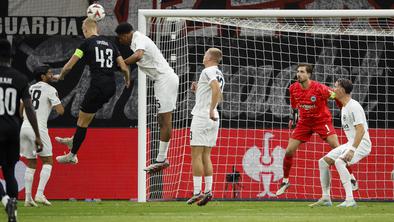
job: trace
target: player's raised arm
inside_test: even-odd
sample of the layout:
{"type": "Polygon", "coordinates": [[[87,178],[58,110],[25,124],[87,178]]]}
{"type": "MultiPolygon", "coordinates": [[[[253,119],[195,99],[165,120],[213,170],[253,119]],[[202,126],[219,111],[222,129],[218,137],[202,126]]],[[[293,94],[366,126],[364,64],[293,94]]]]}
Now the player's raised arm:
{"type": "Polygon", "coordinates": [[[74,66],[79,60],[83,55],[83,51],[79,50],[81,49],[76,49],[75,53],[74,54],[64,66],[61,71],[60,76],[58,78],[59,80],[63,80],[66,75],[71,71],[74,66]]]}
{"type": "Polygon", "coordinates": [[[130,75],[129,70],[125,63],[125,62],[122,57],[123,56],[118,56],[116,59],[117,63],[121,70],[124,75],[126,87],[129,88],[130,86],[130,75]]]}

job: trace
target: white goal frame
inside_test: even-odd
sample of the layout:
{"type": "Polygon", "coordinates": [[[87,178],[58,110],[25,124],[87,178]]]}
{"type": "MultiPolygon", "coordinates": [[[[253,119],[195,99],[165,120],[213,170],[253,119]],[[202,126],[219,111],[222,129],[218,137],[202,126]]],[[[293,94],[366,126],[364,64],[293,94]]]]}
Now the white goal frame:
{"type": "MultiPolygon", "coordinates": [[[[152,10],[140,9],[138,12],[138,29],[141,33],[146,34],[147,27],[147,22],[150,17],[233,17],[246,18],[259,17],[274,18],[281,17],[304,18],[312,18],[317,17],[321,18],[326,17],[345,17],[349,18],[360,17],[394,17],[394,10],[389,9],[377,10],[152,10]]],[[[146,115],[147,109],[146,107],[147,103],[146,76],[139,68],[138,73],[138,202],[146,202],[146,174],[143,169],[146,163],[147,140],[146,133],[147,119],[146,115]]]]}

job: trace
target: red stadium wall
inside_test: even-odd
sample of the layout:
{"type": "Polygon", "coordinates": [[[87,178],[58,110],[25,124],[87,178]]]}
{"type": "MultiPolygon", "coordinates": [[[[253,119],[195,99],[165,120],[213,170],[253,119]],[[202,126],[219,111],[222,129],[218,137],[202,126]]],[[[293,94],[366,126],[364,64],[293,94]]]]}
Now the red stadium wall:
{"type": "MultiPolygon", "coordinates": [[[[50,180],[47,185],[46,194],[49,199],[67,199],[71,198],[82,199],[90,198],[113,199],[137,199],[137,129],[120,129],[108,128],[102,129],[94,128],[89,130],[85,141],[78,155],[80,162],[76,165],[60,165],[55,163],[50,180]]],[[[215,198],[233,198],[231,188],[226,189],[225,176],[232,171],[233,165],[240,174],[242,183],[238,198],[256,199],[259,194],[263,198],[270,198],[269,193],[274,193],[278,187],[281,176],[281,158],[278,162],[278,158],[284,151],[289,135],[288,130],[265,130],[221,129],[220,135],[219,146],[213,149],[212,154],[215,174],[214,179],[215,198]],[[264,136],[271,133],[268,144],[268,155],[270,162],[264,164],[264,136]],[[258,176],[253,178],[250,169],[255,167],[258,176]],[[248,158],[247,154],[254,154],[255,158],[248,158]],[[249,163],[249,168],[245,167],[245,163],[249,163]],[[257,138],[252,140],[245,138],[257,138]]],[[[393,183],[390,177],[394,164],[394,130],[388,130],[370,129],[373,146],[372,152],[368,158],[363,160],[353,168],[360,185],[360,190],[354,194],[356,198],[387,199],[394,199],[393,183]]],[[[291,186],[288,193],[280,198],[303,199],[316,199],[321,195],[317,161],[322,155],[330,150],[328,146],[321,147],[309,143],[308,147],[302,146],[297,152],[291,175],[291,186]]],[[[181,157],[169,156],[172,166],[163,172],[167,175],[174,172],[177,176],[170,178],[171,183],[166,183],[169,178],[164,177],[165,184],[163,188],[165,198],[184,198],[189,197],[193,187],[190,163],[190,147],[181,148],[185,153],[181,157]]],[[[332,195],[337,198],[344,197],[344,192],[340,183],[338,175],[333,168],[333,174],[332,195]]],[[[50,136],[69,136],[73,134],[74,129],[50,129],[50,136]]],[[[67,148],[58,144],[53,140],[53,150],[55,156],[63,154],[67,148]]],[[[24,164],[18,164],[17,173],[18,181],[23,181],[24,164]]],[[[37,170],[33,188],[34,195],[38,182],[39,172],[37,170]]],[[[20,198],[24,198],[23,183],[20,183],[20,198]]],[[[177,135],[189,135],[187,131],[179,130],[177,135]]],[[[314,137],[312,141],[322,142],[319,138],[314,137]]],[[[174,150],[169,153],[175,154],[174,150]]]]}
{"type": "MultiPolygon", "coordinates": [[[[230,184],[226,184],[226,176],[233,171],[231,167],[235,166],[236,170],[240,173],[241,184],[237,198],[253,199],[258,198],[277,198],[269,195],[275,193],[283,175],[282,167],[283,157],[289,136],[289,130],[275,130],[221,129],[220,134],[219,146],[212,150],[212,159],[214,170],[214,192],[215,198],[233,198],[233,193],[230,184]],[[267,156],[269,161],[264,162],[264,138],[268,133],[272,134],[268,139],[267,156]],[[252,140],[249,138],[257,138],[252,140]]],[[[392,200],[394,196],[391,175],[394,165],[394,130],[369,129],[373,145],[371,154],[352,168],[355,175],[358,180],[360,189],[353,195],[358,199],[369,199],[392,200]]],[[[316,199],[321,197],[321,193],[318,164],[317,160],[330,151],[328,144],[322,145],[322,140],[316,136],[310,139],[318,143],[311,142],[300,146],[295,156],[290,177],[291,186],[286,194],[279,197],[286,199],[316,199]]],[[[182,169],[174,169],[174,173],[182,172],[182,181],[178,184],[166,183],[165,189],[165,197],[169,199],[190,197],[193,188],[190,161],[190,155],[185,155],[184,162],[182,169]]],[[[337,173],[335,167],[332,167],[332,183],[331,196],[336,199],[343,199],[345,195],[337,173]]],[[[337,130],[342,144],[346,141],[345,135],[341,135],[341,130],[337,130]]],[[[174,163],[180,157],[170,157],[170,162],[174,163]]],[[[190,154],[190,150],[188,146],[185,153],[190,154]]],[[[168,168],[164,173],[173,173],[168,168]]],[[[190,135],[187,131],[183,135],[190,135]]],[[[170,181],[180,181],[172,179],[170,181]]]]}
{"type": "MultiPolygon", "coordinates": [[[[75,165],[62,165],[55,163],[53,168],[52,175],[47,185],[45,193],[48,199],[67,199],[71,198],[82,199],[90,198],[113,199],[129,199],[137,196],[137,129],[92,128],[88,130],[86,138],[78,154],[79,163],[75,165]]],[[[74,129],[50,129],[50,136],[52,140],[54,156],[61,155],[67,150],[66,146],[61,145],[54,141],[54,136],[70,136],[74,134],[74,129]]],[[[38,182],[39,172],[36,172],[33,189],[33,194],[35,193],[38,182]]],[[[20,193],[20,198],[24,198],[24,188],[20,193]]]]}

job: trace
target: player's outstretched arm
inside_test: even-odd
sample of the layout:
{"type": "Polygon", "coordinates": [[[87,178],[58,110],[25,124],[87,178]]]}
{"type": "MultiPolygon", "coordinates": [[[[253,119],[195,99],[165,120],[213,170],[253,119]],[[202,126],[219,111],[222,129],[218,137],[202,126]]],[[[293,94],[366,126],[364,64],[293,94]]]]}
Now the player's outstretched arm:
{"type": "MultiPolygon", "coordinates": [[[[57,80],[63,80],[64,78],[71,70],[78,61],[81,58],[78,55],[74,54],[64,66],[61,71],[60,75],[53,78],[56,80],[57,77],[57,80]]],[[[77,53],[78,49],[76,52],[77,53]]]]}
{"type": "Polygon", "coordinates": [[[116,59],[117,62],[119,67],[120,67],[121,71],[124,75],[125,83],[127,88],[131,87],[130,86],[130,74],[129,70],[122,57],[123,56],[118,56],[116,59]]]}
{"type": "Polygon", "coordinates": [[[144,54],[144,50],[140,49],[139,49],[135,51],[134,54],[125,59],[124,62],[128,65],[134,64],[140,60],[141,60],[144,54]]]}
{"type": "Polygon", "coordinates": [[[29,98],[25,98],[27,99],[23,99],[26,115],[32,127],[36,137],[35,144],[36,142],[36,151],[41,153],[43,145],[41,141],[40,135],[37,122],[36,114],[32,105],[31,99],[29,98]]]}

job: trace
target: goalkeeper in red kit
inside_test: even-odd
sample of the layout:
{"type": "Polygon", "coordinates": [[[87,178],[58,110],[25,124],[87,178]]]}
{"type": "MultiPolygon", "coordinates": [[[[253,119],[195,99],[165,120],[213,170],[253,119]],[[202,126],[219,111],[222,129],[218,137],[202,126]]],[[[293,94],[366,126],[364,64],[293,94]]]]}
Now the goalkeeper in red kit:
{"type": "MultiPolygon", "coordinates": [[[[316,133],[334,149],[340,145],[332,121],[332,117],[328,105],[328,99],[335,99],[335,93],[326,85],[310,79],[313,70],[313,66],[308,64],[299,64],[297,68],[297,81],[289,86],[290,100],[292,111],[292,117],[290,118],[289,127],[292,128],[295,124],[296,126],[288,142],[285,155],[283,162],[283,166],[284,176],[280,187],[276,193],[277,196],[281,195],[290,187],[289,178],[290,171],[292,164],[293,156],[299,145],[309,140],[313,133],[316,133]]],[[[353,174],[352,175],[352,180],[353,190],[357,190],[358,186],[353,174]]]]}

